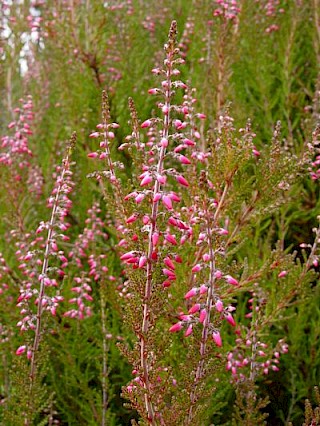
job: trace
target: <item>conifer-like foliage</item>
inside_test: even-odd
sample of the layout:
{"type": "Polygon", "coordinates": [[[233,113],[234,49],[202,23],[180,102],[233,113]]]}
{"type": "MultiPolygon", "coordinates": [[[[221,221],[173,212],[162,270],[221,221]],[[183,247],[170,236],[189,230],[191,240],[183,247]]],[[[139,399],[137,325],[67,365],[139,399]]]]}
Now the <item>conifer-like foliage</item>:
{"type": "Polygon", "coordinates": [[[0,344],[0,424],[8,426],[55,425],[151,425],[155,426],[208,425],[315,425],[319,423],[319,374],[320,370],[319,299],[320,216],[319,205],[320,151],[319,110],[319,49],[320,1],[245,0],[179,1],[81,1],[3,0],[0,9],[0,82],[1,86],[0,203],[0,344]]]}

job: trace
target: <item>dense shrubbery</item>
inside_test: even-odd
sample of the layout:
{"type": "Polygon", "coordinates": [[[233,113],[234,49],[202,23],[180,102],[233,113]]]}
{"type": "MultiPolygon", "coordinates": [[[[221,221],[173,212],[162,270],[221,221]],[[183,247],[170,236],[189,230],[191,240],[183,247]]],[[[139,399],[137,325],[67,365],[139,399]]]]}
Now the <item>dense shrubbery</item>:
{"type": "Polygon", "coordinates": [[[0,268],[1,394],[0,417],[2,425],[124,425],[128,424],[177,425],[320,425],[318,385],[320,366],[319,323],[319,168],[320,140],[319,117],[320,1],[245,0],[177,1],[5,1],[1,2],[1,101],[0,268]]]}

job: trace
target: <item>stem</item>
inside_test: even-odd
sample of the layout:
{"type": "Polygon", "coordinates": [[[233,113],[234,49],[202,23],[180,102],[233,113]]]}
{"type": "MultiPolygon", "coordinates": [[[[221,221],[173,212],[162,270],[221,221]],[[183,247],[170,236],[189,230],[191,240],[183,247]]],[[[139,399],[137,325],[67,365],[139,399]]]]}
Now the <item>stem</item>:
{"type": "Polygon", "coordinates": [[[227,182],[213,217],[213,223],[211,226],[211,220],[206,201],[204,209],[206,212],[206,224],[208,239],[208,243],[210,258],[210,262],[209,285],[206,303],[205,307],[206,311],[206,318],[203,324],[200,346],[200,356],[191,393],[190,394],[190,405],[188,415],[187,424],[192,424],[193,408],[197,398],[197,387],[204,374],[204,367],[206,350],[209,330],[209,326],[211,322],[211,311],[215,288],[215,283],[216,279],[214,274],[216,270],[214,243],[212,228],[214,228],[218,219],[220,211],[223,205],[230,185],[227,182]]]}
{"type": "MultiPolygon", "coordinates": [[[[151,224],[148,242],[146,280],[144,293],[143,314],[143,318],[140,339],[140,359],[143,376],[144,387],[146,391],[145,394],[145,405],[150,424],[156,425],[154,408],[151,399],[151,387],[149,373],[148,353],[147,344],[147,337],[149,329],[150,319],[150,306],[152,291],[153,262],[152,255],[154,248],[152,237],[156,229],[156,224],[159,206],[159,201],[153,203],[151,215],[151,224]]],[[[169,57],[168,59],[166,76],[167,86],[165,93],[165,106],[168,112],[164,117],[164,125],[162,133],[162,138],[168,139],[169,134],[170,116],[171,86],[171,75],[172,69],[171,58],[169,57]]],[[[157,169],[157,174],[161,174],[163,170],[164,159],[166,151],[165,147],[161,145],[157,169]]],[[[161,184],[155,179],[153,194],[154,197],[161,190],[161,184]]]]}
{"type": "MultiPolygon", "coordinates": [[[[36,324],[34,340],[31,351],[32,352],[31,356],[30,371],[29,376],[30,380],[29,395],[29,403],[28,401],[29,408],[32,407],[33,393],[36,371],[36,357],[39,347],[41,336],[42,328],[43,301],[45,294],[45,284],[44,284],[49,265],[50,247],[51,242],[54,235],[54,228],[57,211],[59,207],[59,201],[61,190],[64,184],[64,176],[69,167],[69,157],[70,149],[63,162],[63,168],[59,180],[60,182],[57,188],[51,214],[51,217],[48,226],[48,232],[45,245],[44,256],[42,267],[37,309],[36,320],[36,324]]],[[[28,416],[25,420],[24,424],[27,426],[31,425],[30,416],[31,412],[29,410],[28,416]]]]}
{"type": "Polygon", "coordinates": [[[101,311],[102,333],[102,341],[103,345],[102,348],[103,352],[102,371],[102,415],[101,426],[106,426],[106,415],[108,403],[107,382],[108,371],[107,366],[107,361],[108,347],[106,339],[106,332],[107,334],[106,324],[105,297],[104,299],[103,289],[101,289],[101,311]]]}

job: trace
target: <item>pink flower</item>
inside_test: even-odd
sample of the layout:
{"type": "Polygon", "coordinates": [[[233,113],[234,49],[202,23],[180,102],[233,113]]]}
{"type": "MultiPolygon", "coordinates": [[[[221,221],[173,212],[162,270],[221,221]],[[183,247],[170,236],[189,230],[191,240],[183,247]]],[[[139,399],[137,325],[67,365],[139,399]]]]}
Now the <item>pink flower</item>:
{"type": "Polygon", "coordinates": [[[200,292],[199,290],[200,295],[206,294],[208,290],[208,287],[204,284],[203,283],[200,287],[200,292]]]}
{"type": "Polygon", "coordinates": [[[177,323],[172,326],[171,327],[169,330],[171,332],[176,332],[180,331],[183,327],[182,322],[179,322],[177,323]]]}
{"type": "Polygon", "coordinates": [[[186,337],[190,336],[191,335],[193,331],[193,327],[192,324],[190,324],[187,329],[184,335],[186,337]]]}
{"type": "Polygon", "coordinates": [[[196,116],[200,119],[206,119],[206,115],[202,113],[197,113],[196,116]]]}
{"type": "Polygon", "coordinates": [[[164,260],[165,265],[170,269],[173,270],[175,270],[175,266],[171,259],[168,257],[167,256],[164,260]]]}
{"type": "Polygon", "coordinates": [[[228,313],[225,318],[226,318],[226,319],[229,323],[231,325],[234,327],[236,325],[235,321],[233,317],[230,313],[228,313]]]}
{"type": "Polygon", "coordinates": [[[137,214],[132,214],[126,221],[127,225],[128,224],[132,223],[136,221],[138,217],[137,214]]]}
{"type": "Polygon", "coordinates": [[[138,204],[142,202],[145,197],[145,195],[141,193],[139,194],[135,197],[136,204],[137,202],[138,204]]]}
{"type": "Polygon", "coordinates": [[[221,347],[222,345],[222,341],[220,333],[217,330],[215,333],[214,331],[212,335],[214,342],[215,342],[217,346],[221,347]]]}
{"type": "Polygon", "coordinates": [[[145,186],[152,182],[152,176],[150,174],[146,174],[143,178],[140,184],[140,186],[145,186]]]}
{"type": "Polygon", "coordinates": [[[236,279],[229,275],[226,275],[225,278],[226,278],[228,283],[235,286],[239,284],[239,283],[236,279]]]}
{"type": "Polygon", "coordinates": [[[26,345],[23,345],[19,347],[16,351],[16,355],[18,355],[18,356],[23,354],[26,350],[26,345]]]}
{"type": "Polygon", "coordinates": [[[90,134],[89,137],[92,138],[98,138],[100,136],[100,132],[94,132],[90,134]]]}
{"type": "Polygon", "coordinates": [[[138,266],[139,268],[143,268],[147,262],[147,257],[145,256],[141,256],[139,260],[138,266]]]}
{"type": "Polygon", "coordinates": [[[200,271],[201,270],[201,266],[200,264],[196,264],[192,269],[192,273],[195,273],[200,271]]]}
{"type": "Polygon", "coordinates": [[[169,280],[173,280],[172,281],[176,279],[176,277],[175,273],[170,270],[166,268],[163,268],[163,274],[167,276],[169,280]]]}
{"type": "Polygon", "coordinates": [[[221,271],[220,270],[216,270],[214,274],[215,278],[217,279],[221,279],[223,275],[221,271]]]}
{"type": "Polygon", "coordinates": [[[168,210],[172,210],[173,209],[172,205],[172,201],[170,197],[167,195],[166,195],[162,197],[162,201],[164,205],[168,210]]]}
{"type": "Polygon", "coordinates": [[[166,241],[167,241],[172,244],[175,245],[177,245],[177,242],[175,236],[172,235],[168,233],[165,236],[166,241]]]}
{"type": "Polygon", "coordinates": [[[204,323],[205,319],[206,319],[207,315],[206,309],[202,309],[200,313],[199,318],[200,323],[204,323]]]}
{"type": "Polygon", "coordinates": [[[197,303],[191,307],[188,312],[189,314],[193,314],[199,311],[201,307],[200,303],[197,303]]]}
{"type": "Polygon", "coordinates": [[[154,232],[152,236],[152,242],[154,246],[156,246],[158,242],[159,238],[159,234],[158,232],[154,232]]]}
{"type": "Polygon", "coordinates": [[[189,299],[195,296],[196,294],[197,296],[198,290],[198,289],[194,287],[195,288],[193,288],[186,293],[184,297],[185,299],[189,299]]]}
{"type": "Polygon", "coordinates": [[[120,260],[127,260],[135,256],[133,251],[129,251],[131,252],[128,252],[124,254],[120,257],[120,260]]]}
{"type": "Polygon", "coordinates": [[[156,193],[153,198],[153,202],[155,203],[157,202],[162,198],[161,193],[156,193]]]}
{"type": "Polygon", "coordinates": [[[160,142],[161,146],[164,148],[166,148],[168,145],[168,140],[166,138],[162,138],[160,142]]]}
{"type": "Polygon", "coordinates": [[[278,274],[279,279],[280,278],[285,277],[286,276],[288,272],[284,270],[282,271],[278,274]]]}
{"type": "Polygon", "coordinates": [[[176,178],[177,182],[186,187],[190,186],[189,185],[188,181],[183,177],[183,176],[180,175],[176,176],[176,178]]]}
{"type": "Polygon", "coordinates": [[[159,89],[155,88],[152,88],[148,90],[148,93],[152,95],[158,94],[159,93],[159,89]]]}
{"type": "Polygon", "coordinates": [[[187,165],[191,164],[191,161],[185,156],[181,154],[179,156],[179,161],[183,164],[187,165]]]}
{"type": "Polygon", "coordinates": [[[145,120],[141,125],[141,128],[147,128],[151,126],[152,125],[152,121],[149,119],[145,120]]]}
{"type": "Polygon", "coordinates": [[[223,310],[223,304],[221,300],[217,300],[215,304],[216,310],[221,313],[223,310]]]}

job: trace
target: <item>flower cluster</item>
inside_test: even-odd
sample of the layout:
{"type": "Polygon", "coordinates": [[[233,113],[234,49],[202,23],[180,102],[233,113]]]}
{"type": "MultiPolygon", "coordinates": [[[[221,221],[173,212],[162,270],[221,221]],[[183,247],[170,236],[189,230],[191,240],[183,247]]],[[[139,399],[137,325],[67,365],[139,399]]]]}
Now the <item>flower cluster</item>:
{"type": "MultiPolygon", "coordinates": [[[[65,241],[69,239],[64,232],[69,228],[69,224],[65,221],[72,204],[69,195],[73,188],[72,173],[70,166],[70,148],[63,161],[63,165],[57,168],[55,186],[48,200],[48,206],[51,210],[51,217],[49,221],[41,222],[34,235],[24,235],[24,240],[16,243],[18,247],[16,253],[19,263],[19,268],[25,278],[22,281],[17,305],[23,318],[17,324],[23,332],[30,329],[35,331],[35,342],[33,348],[28,350],[29,357],[33,356],[38,349],[42,315],[44,311],[49,311],[52,315],[56,315],[56,311],[59,304],[63,299],[60,293],[58,280],[65,275],[63,269],[67,266],[68,262],[63,250],[58,247],[58,241],[65,241]],[[47,232],[46,238],[40,234],[47,232]]],[[[25,353],[26,348],[16,351],[20,354],[25,353]]],[[[70,143],[75,141],[74,135],[70,143]]],[[[18,234],[15,230],[12,234],[18,234]]]]}
{"type": "Polygon", "coordinates": [[[248,380],[254,381],[258,375],[262,374],[267,375],[270,371],[279,372],[280,355],[288,352],[288,345],[283,340],[279,340],[276,348],[272,349],[266,344],[256,339],[254,332],[248,331],[245,337],[236,339],[236,345],[235,349],[227,354],[227,360],[226,369],[231,372],[232,378],[232,382],[242,382],[248,380]]]}
{"type": "Polygon", "coordinates": [[[8,124],[8,128],[11,134],[6,135],[1,138],[0,153],[0,163],[10,168],[10,169],[14,175],[14,180],[18,181],[21,180],[20,170],[30,167],[30,159],[32,156],[32,152],[29,146],[29,137],[32,135],[31,124],[34,119],[32,96],[28,96],[26,100],[20,98],[21,107],[14,108],[14,112],[16,115],[16,119],[8,124]]]}
{"type": "Polygon", "coordinates": [[[241,10],[239,6],[239,4],[238,0],[215,0],[215,4],[216,6],[213,13],[213,16],[218,17],[222,17],[227,21],[229,21],[236,22],[236,21],[241,10]]]}

